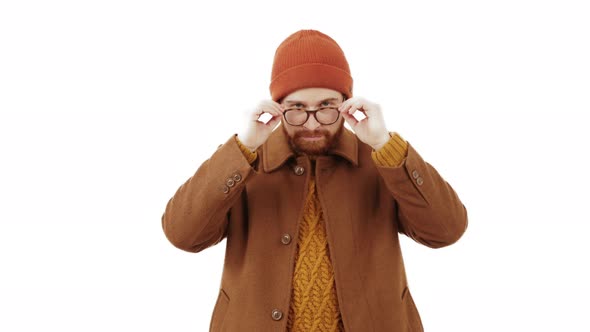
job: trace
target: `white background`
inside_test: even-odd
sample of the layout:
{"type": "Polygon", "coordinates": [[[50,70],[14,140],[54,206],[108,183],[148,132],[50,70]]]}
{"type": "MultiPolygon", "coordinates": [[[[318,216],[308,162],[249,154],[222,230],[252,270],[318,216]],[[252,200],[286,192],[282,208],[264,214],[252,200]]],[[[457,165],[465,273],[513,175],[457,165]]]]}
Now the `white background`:
{"type": "Polygon", "coordinates": [[[243,126],[242,115],[270,96],[268,87],[274,51],[281,41],[298,29],[317,29],[333,37],[346,53],[354,80],[354,94],[381,104],[390,131],[398,131],[453,186],[468,209],[469,227],[461,241],[449,247],[433,250],[401,237],[410,287],[427,331],[590,331],[588,270],[589,194],[588,132],[590,104],[590,12],[584,1],[407,1],[390,3],[306,1],[278,2],[232,1],[12,1],[0,2],[0,331],[207,331],[221,279],[226,240],[198,254],[185,253],[168,243],[161,229],[161,215],[172,194],[216,149],[243,126]]]}

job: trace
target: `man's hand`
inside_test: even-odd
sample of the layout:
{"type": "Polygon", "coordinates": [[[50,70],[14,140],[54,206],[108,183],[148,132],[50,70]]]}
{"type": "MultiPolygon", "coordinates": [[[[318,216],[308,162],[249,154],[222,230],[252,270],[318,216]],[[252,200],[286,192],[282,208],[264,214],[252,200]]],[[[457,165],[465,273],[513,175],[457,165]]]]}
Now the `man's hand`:
{"type": "Polygon", "coordinates": [[[350,125],[359,139],[370,146],[375,150],[380,149],[390,139],[389,132],[386,128],[385,122],[379,105],[371,102],[363,98],[353,97],[343,102],[339,109],[346,122],[350,125]],[[363,113],[367,117],[359,121],[352,115],[357,111],[357,110],[363,113]]]}
{"type": "Polygon", "coordinates": [[[252,151],[254,151],[267,140],[273,130],[281,120],[284,110],[281,105],[272,100],[264,100],[259,103],[257,107],[247,113],[247,118],[237,136],[240,141],[248,148],[252,151]],[[264,113],[268,113],[273,117],[266,123],[260,121],[259,118],[264,113]]]}

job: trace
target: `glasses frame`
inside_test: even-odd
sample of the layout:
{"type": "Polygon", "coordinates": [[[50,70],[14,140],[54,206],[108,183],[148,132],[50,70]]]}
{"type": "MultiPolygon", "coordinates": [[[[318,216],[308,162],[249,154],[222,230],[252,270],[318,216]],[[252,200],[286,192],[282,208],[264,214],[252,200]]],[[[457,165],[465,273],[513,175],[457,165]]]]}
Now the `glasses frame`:
{"type": "Polygon", "coordinates": [[[340,111],[338,111],[339,106],[322,106],[324,107],[320,107],[316,110],[311,110],[299,108],[291,108],[285,109],[283,113],[283,117],[288,124],[294,126],[303,126],[309,119],[310,113],[313,113],[315,120],[319,123],[323,125],[330,125],[336,123],[338,120],[340,115],[340,111]],[[337,115],[336,119],[332,122],[328,124],[322,122],[318,120],[316,113],[325,109],[334,109],[337,111],[337,115]],[[288,121],[286,117],[286,113],[290,111],[305,111],[307,116],[304,122],[298,125],[297,124],[293,124],[288,121]]]}

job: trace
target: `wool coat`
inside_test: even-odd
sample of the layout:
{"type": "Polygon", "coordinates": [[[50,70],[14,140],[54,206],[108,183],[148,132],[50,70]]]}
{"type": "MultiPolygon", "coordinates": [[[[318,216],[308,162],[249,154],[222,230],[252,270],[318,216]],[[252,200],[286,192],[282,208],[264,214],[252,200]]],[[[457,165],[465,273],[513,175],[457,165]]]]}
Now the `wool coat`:
{"type": "Polygon", "coordinates": [[[353,132],[344,127],[334,147],[326,155],[318,156],[313,163],[306,155],[296,155],[289,146],[287,134],[277,127],[264,144],[257,149],[258,157],[250,165],[238,145],[234,134],[218,148],[175,193],[166,205],[162,220],[163,230],[168,240],[177,248],[196,253],[226,240],[226,248],[222,275],[216,302],[211,315],[210,332],[233,332],[244,331],[285,332],[290,303],[296,246],[299,222],[302,216],[310,176],[314,176],[324,218],[338,301],[345,332],[416,332],[424,330],[419,312],[409,289],[399,239],[400,233],[428,247],[439,248],[455,243],[464,233],[468,224],[467,211],[457,194],[432,165],[424,161],[408,140],[408,151],[403,163],[397,167],[378,166],[371,157],[372,148],[359,140],[353,132]]]}

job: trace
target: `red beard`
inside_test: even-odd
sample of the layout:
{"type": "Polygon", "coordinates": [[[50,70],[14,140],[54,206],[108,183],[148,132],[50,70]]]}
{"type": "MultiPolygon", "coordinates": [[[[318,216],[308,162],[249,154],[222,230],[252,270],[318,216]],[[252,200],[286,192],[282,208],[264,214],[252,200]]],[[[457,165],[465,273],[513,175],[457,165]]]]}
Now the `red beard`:
{"type": "MultiPolygon", "coordinates": [[[[326,130],[318,130],[312,131],[302,130],[295,132],[294,136],[289,138],[289,144],[294,151],[298,154],[304,154],[317,156],[318,155],[323,155],[327,153],[331,147],[333,147],[342,130],[342,126],[340,126],[336,133],[332,134],[326,130]],[[321,139],[312,141],[303,139],[306,137],[312,137],[315,136],[321,136],[321,139]]],[[[283,126],[283,129],[286,134],[286,130],[283,126]]]]}

